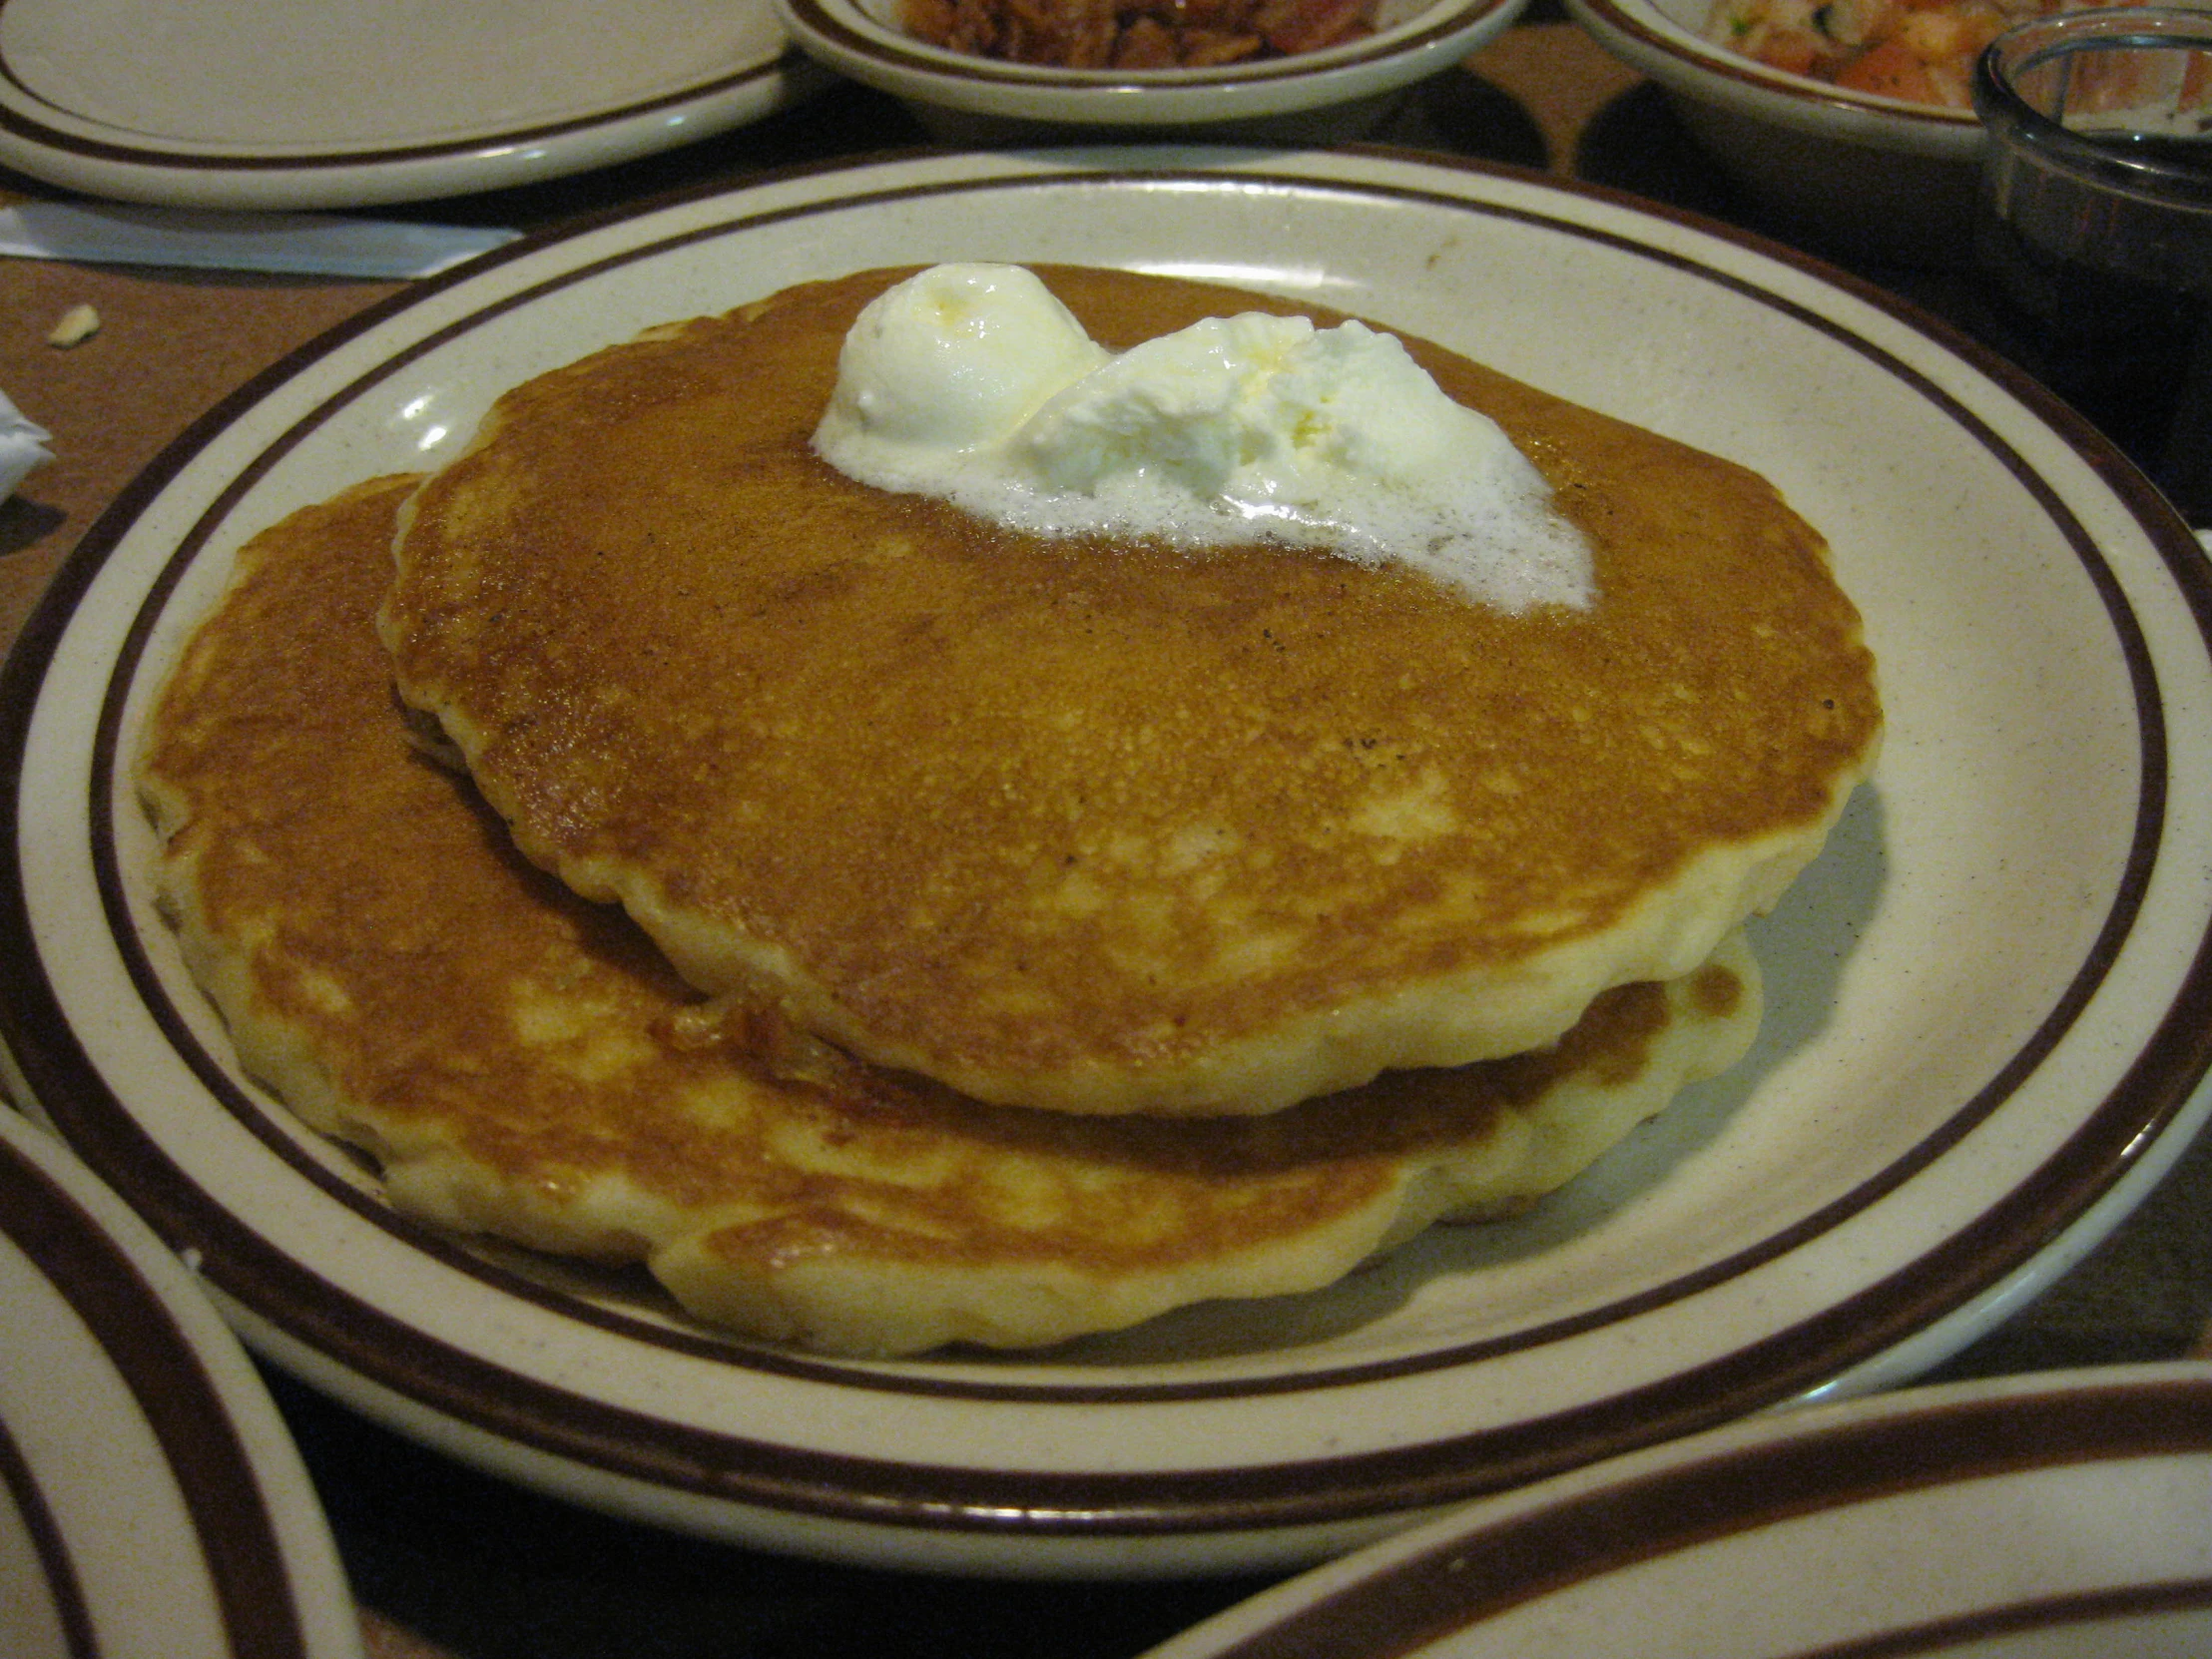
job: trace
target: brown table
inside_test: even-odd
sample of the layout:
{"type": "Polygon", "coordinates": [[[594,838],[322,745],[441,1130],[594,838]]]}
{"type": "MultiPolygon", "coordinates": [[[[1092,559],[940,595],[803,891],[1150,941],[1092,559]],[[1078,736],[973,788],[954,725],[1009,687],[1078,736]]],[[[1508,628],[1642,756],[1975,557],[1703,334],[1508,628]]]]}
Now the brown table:
{"type": "MultiPolygon", "coordinates": [[[[407,1443],[274,1375],[271,1381],[320,1489],[361,1605],[371,1654],[382,1659],[692,1659],[868,1653],[883,1658],[1018,1649],[1059,1659],[1132,1655],[1261,1586],[1254,1578],[1163,1584],[995,1584],[915,1577],[784,1560],[621,1523],[502,1485],[407,1443]]],[[[60,562],[139,469],[222,397],[319,332],[396,290],[401,284],[194,274],[0,260],[0,389],[53,434],[55,459],[0,508],[0,637],[11,639],[60,562]],[[46,343],[55,321],[79,303],[99,311],[100,331],[73,347],[46,343]]],[[[1698,157],[1656,90],[1542,5],[1464,67],[1416,91],[1380,135],[1381,142],[1498,161],[1613,186],[1787,239],[1792,229],[1762,221],[1698,157]]],[[[1942,1369],[1952,1378],[2212,1352],[2212,1144],[2202,1145],[2088,1261],[2008,1323],[1942,1369]]],[[[923,143],[923,131],[891,101],[841,85],[806,105],[747,130],[589,177],[388,212],[469,224],[534,227],[670,189],[747,181],[766,169],[923,143]]],[[[1944,311],[1959,301],[1958,278],[1938,273],[1859,267],[1857,274],[1944,311]]],[[[0,171],[0,203],[52,193],[0,171]]]]}

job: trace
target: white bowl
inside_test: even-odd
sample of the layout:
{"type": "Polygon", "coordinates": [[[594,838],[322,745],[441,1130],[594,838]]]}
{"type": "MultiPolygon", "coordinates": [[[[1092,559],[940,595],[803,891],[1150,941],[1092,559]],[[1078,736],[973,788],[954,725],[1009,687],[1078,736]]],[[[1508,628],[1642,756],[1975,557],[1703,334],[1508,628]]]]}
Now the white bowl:
{"type": "Polygon", "coordinates": [[[1857,92],[1760,64],[1701,37],[1712,0],[1566,0],[1574,16],[1606,49],[1658,82],[1695,138],[1757,205],[1838,250],[1925,265],[1959,265],[1969,257],[1969,230],[1983,135],[1974,113],[1857,92]]]}
{"type": "Polygon", "coordinates": [[[803,50],[852,79],[901,98],[938,137],[975,142],[1074,130],[1139,129],[1147,139],[1192,134],[1224,139],[1324,143],[1359,136],[1379,123],[1397,94],[1415,82],[1450,68],[1513,22],[1526,0],[1383,0],[1377,32],[1357,41],[1309,53],[1202,68],[1146,70],[1077,70],[999,61],[931,46],[907,34],[897,23],[899,0],[774,0],[784,22],[803,50]]]}

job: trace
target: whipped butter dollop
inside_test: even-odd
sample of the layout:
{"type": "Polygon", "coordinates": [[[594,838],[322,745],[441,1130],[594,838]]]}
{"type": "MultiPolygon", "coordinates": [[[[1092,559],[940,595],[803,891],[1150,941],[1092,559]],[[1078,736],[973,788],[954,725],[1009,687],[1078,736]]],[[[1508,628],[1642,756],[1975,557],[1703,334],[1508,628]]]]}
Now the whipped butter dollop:
{"type": "Polygon", "coordinates": [[[1325,330],[1304,317],[1255,312],[1205,320],[1116,354],[1105,351],[1033,274],[1017,266],[961,264],[933,267],[893,286],[864,307],[841,344],[836,387],[813,437],[818,454],[848,477],[885,490],[930,495],[1008,527],[1047,535],[1116,534],[1196,547],[1267,538],[1372,564],[1398,560],[1505,611],[1590,604],[1595,586],[1587,540],[1555,511],[1548,482],[1494,421],[1448,398],[1394,336],[1353,320],[1325,330]]]}

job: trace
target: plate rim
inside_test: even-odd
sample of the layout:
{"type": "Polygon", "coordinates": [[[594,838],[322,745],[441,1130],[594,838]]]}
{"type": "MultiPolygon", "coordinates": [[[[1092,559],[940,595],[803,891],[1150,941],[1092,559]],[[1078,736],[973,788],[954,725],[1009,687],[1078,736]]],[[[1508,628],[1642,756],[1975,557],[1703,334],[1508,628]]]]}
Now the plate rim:
{"type": "MultiPolygon", "coordinates": [[[[235,1334],[155,1234],[58,1139],[11,1107],[0,1104],[0,1244],[23,1259],[71,1309],[126,1389],[182,1500],[215,1610],[235,1659],[357,1659],[360,1649],[343,1568],[309,1478],[277,1409],[250,1366],[235,1334]]],[[[133,1615],[87,1587],[72,1560],[71,1541],[47,1504],[31,1462],[0,1420],[0,1487],[16,1496],[48,1574],[71,1652],[138,1651],[126,1632],[133,1615]]],[[[149,1602],[169,1600],[181,1586],[150,1586],[149,1602]]]]}
{"type": "MultiPolygon", "coordinates": [[[[1766,1526],[1970,1480],[2164,1454],[2212,1460],[2212,1360],[2180,1359],[1961,1380],[1828,1405],[1779,1412],[1668,1442],[1496,1496],[1262,1592],[1163,1643],[1144,1659],[1287,1659],[1307,1654],[1426,1653],[1493,1617],[1648,1560],[1766,1526]],[[1637,1517],[1632,1529],[1619,1522],[1623,1506],[1637,1517]]],[[[2212,1606],[2212,1576],[2188,1586],[2188,1606],[2212,1606]]]]}
{"type": "MultiPolygon", "coordinates": [[[[23,723],[35,684],[23,684],[31,658],[43,659],[53,651],[76,599],[134,522],[199,451],[276,388],[295,378],[349,340],[486,268],[482,262],[382,302],[280,360],[195,422],[147,471],[139,476],[89,531],[78,552],[73,553],[25,634],[32,644],[13,653],[0,684],[0,693],[8,694],[7,723],[0,736],[10,753],[21,754],[23,723]]],[[[1147,1536],[1171,1538],[1257,1528],[1276,1528],[1341,1517],[1342,1499],[1326,1512],[1316,1510],[1314,1501],[1264,1503],[1253,1493],[1238,1494],[1239,1477],[1265,1471],[1275,1485],[1283,1469],[1316,1465],[1302,1463],[1270,1465],[1262,1471],[1236,1470],[1227,1478],[1217,1472],[1198,1481],[1211,1496],[1204,1504],[1194,1497],[1181,1508],[1161,1502],[1161,1489],[1175,1481],[1153,1473],[1134,1478],[1142,1493],[1132,1491],[1129,1484],[1089,1475],[1053,1477],[1044,1483],[1069,1493],[1064,1515],[1063,1528],[1084,1536],[1147,1536]],[[1121,1505],[1119,1512],[1101,1516],[1096,1499],[1103,1497],[1121,1505]]],[[[2096,1174],[2060,1221],[2077,1219],[2147,1153],[2160,1128],[2171,1123],[2188,1105],[2189,1086],[2169,1090],[2159,1115],[2148,1123],[2138,1120],[2110,1126],[2120,1145],[2107,1147],[2096,1174]]],[[[1406,1470],[1392,1488],[1399,1496],[1392,1502],[1372,1495],[1368,1501],[1398,1515],[1408,1508],[1470,1495],[1470,1490],[1488,1489],[1483,1483],[1469,1488],[1464,1472],[1439,1482],[1430,1466],[1436,1459],[1437,1440],[1425,1440],[1409,1451],[1377,1455],[1391,1467],[1406,1470]]],[[[1654,218],[1647,204],[1619,198],[1615,193],[1578,187],[1516,170],[1458,163],[1446,158],[1420,156],[1409,160],[1423,177],[1439,173],[1447,177],[1476,176],[1537,185],[1544,191],[1572,199],[1593,198],[1623,207],[1643,218],[1654,218]]],[[[975,1483],[975,1470],[952,1470],[929,1464],[928,1472],[959,1473],[974,1495],[976,1514],[961,1521],[936,1512],[923,1524],[982,1532],[1002,1530],[1010,1523],[990,1519],[991,1512],[1004,1510],[1018,1493],[1004,1484],[975,1483]]],[[[72,1139],[82,1136],[98,1143],[103,1133],[135,1134],[143,1144],[136,1147],[106,1146],[101,1162],[116,1158],[143,1158],[151,1153],[177,1182],[184,1179],[119,1103],[116,1108],[123,1121],[101,1128],[90,1123],[81,1108],[64,1106],[72,1139]]],[[[610,211],[580,229],[567,228],[516,244],[489,257],[493,263],[526,258],[540,250],[584,238],[597,229],[634,220],[668,205],[665,201],[641,208],[610,211]]],[[[2103,441],[2081,427],[2075,432],[2060,431],[2075,453],[2084,453],[2079,438],[2085,434],[2092,440],[2087,455],[2101,476],[2117,463],[2120,476],[2103,480],[2135,518],[2142,519],[2146,501],[2128,495],[2148,496],[2148,487],[2113,456],[2098,457],[2103,441]]],[[[1128,151],[1115,154],[1124,171],[1117,176],[1080,168],[1066,172],[992,172],[987,168],[966,182],[973,188],[1010,188],[1071,181],[1094,185],[1114,176],[1128,177],[1128,151]]],[[[883,1505],[843,1487],[829,1491],[817,1491],[802,1506],[810,1514],[827,1514],[854,1522],[883,1521],[883,1505]]],[[[2200,634],[2204,632],[2206,616],[2212,613],[2212,584],[2192,563],[2197,585],[2193,588],[2172,568],[2182,549],[2178,541],[2168,546],[2169,533],[2153,516],[2145,526],[2185,595],[2190,595],[2200,634]]],[[[692,1488],[706,1496],[741,1502],[790,1496],[790,1485],[781,1481],[732,1484],[726,1473],[720,1480],[710,1478],[692,1488]]],[[[687,1469],[696,1472],[708,1465],[701,1460],[718,1445],[727,1451],[731,1438],[708,1431],[713,1445],[667,1448],[667,1458],[655,1483],[664,1485],[687,1469]]],[[[6,1028],[11,1040],[19,1034],[17,1011],[27,963],[10,959],[0,969],[0,999],[7,1003],[6,1028]]],[[[6,921],[0,925],[28,936],[19,868],[13,855],[7,861],[4,874],[6,921]]],[[[1809,1385],[1819,1378],[1806,1374],[1808,1368],[1824,1377],[1837,1370],[1835,1363],[1800,1361],[1792,1381],[1767,1388],[1762,1399],[1738,1400],[1738,1408],[1772,1400],[1791,1391],[1798,1382],[1809,1385]]],[[[1683,214],[1656,215],[1707,236],[1717,234],[1758,254],[1772,251],[1758,240],[1683,214]]],[[[1293,164],[1284,175],[1285,182],[1305,188],[1371,190],[1382,187],[1330,175],[1301,172],[1293,164]]],[[[1623,1410],[1637,1425],[1633,1430],[1624,1423],[1612,1427],[1615,1448],[1652,1437],[1653,1416],[1624,1406],[1623,1410]]],[[[1925,334],[1932,319],[1891,296],[1869,289],[1862,294],[1893,315],[1898,315],[1925,334]]],[[[853,169],[796,169],[793,176],[809,176],[818,182],[824,174],[844,174],[859,178],[893,177],[901,164],[894,161],[853,169]]],[[[2178,1065],[2192,1084],[2212,1061],[2212,1036],[2199,1039],[2178,1065]]],[[[720,198],[765,200],[758,185],[735,191],[705,190],[687,194],[677,200],[699,202],[720,198]]],[[[1055,1528],[1042,1507],[1031,1501],[1016,1528],[1024,1532],[1049,1533],[1055,1528]]],[[[1924,1328],[1926,1322],[1914,1318],[1885,1340],[1861,1343],[1857,1358],[1869,1358],[1892,1342],[1924,1328]]],[[[1544,1472],[1540,1456],[1531,1461],[1525,1456],[1502,1474],[1493,1467],[1489,1484],[1528,1477],[1529,1471],[1544,1472]]],[[[2212,973],[2201,948],[2190,982],[2201,1000],[2212,996],[2212,973]]],[[[810,211],[825,206],[849,207],[861,198],[850,193],[812,198],[791,211],[810,211]]],[[[1785,250],[1787,263],[1826,280],[1833,275],[1817,262],[1785,250]]],[[[1497,202],[1440,192],[1456,206],[1481,211],[1500,211],[1497,202]]],[[[1985,1289],[2005,1272],[2024,1265],[2025,1258],[2000,1262],[1977,1281],[1976,1288],[1985,1289]]],[[[1793,1333],[1786,1332],[1736,1352],[1729,1358],[1736,1363],[1793,1333]]],[[[1976,1238],[1962,1243],[1951,1241],[1965,1254],[1980,1259],[1991,1247],[1976,1238]]],[[[1040,1488],[1038,1474],[1015,1474],[1015,1478],[1033,1501],[1040,1488]]],[[[924,181],[906,188],[931,194],[953,186],[953,181],[924,181]]],[[[803,1455],[817,1466],[845,1460],[829,1453],[810,1451],[803,1455]]],[[[161,1218],[164,1231],[189,1226],[189,1218],[173,1213],[161,1218]]],[[[1285,1385],[1306,1388],[1334,1385],[1328,1382],[1299,1377],[1285,1385]]],[[[567,1441],[541,1443],[537,1448],[561,1455],[576,1448],[567,1441]]],[[[1828,1308],[1820,1318],[1836,1322],[1851,1302],[1828,1308]]],[[[518,1431],[510,1424],[508,1436],[530,1444],[529,1424],[518,1431]]],[[[1484,1430],[1467,1437],[1473,1441],[1497,1440],[1497,1430],[1484,1430]]],[[[895,1476],[908,1469],[906,1465],[886,1464],[878,1472],[895,1476]]],[[[1350,1459],[1322,1459],[1320,1465],[1342,1470],[1350,1459]]],[[[46,1069],[46,1056],[26,1056],[33,1070],[46,1069]]],[[[1268,161],[1279,169],[1300,159],[1269,156],[1268,161]]],[[[2178,1023],[2171,1011],[2159,1029],[2162,1035],[2178,1023]]],[[[653,1422],[654,1432],[664,1440],[669,1436],[666,1423],[653,1422]]],[[[1170,150],[1155,153],[1163,157],[1188,157],[1193,152],[1170,150]]],[[[2190,559],[2202,562],[2193,539],[2186,541],[2190,559]]],[[[1936,343],[1956,351],[1955,343],[1936,333],[1936,343]]],[[[1231,1393],[1250,1391],[1249,1383],[1228,1385],[1231,1393]]],[[[1151,178],[1160,170],[1139,168],[1134,175],[1151,178]]],[[[1682,1378],[1670,1375],[1665,1386],[1678,1387],[1682,1378]]],[[[711,234],[722,234],[734,226],[726,220],[711,234]]],[[[1635,1395],[1615,1395],[1612,1403],[1618,1406],[1635,1395]]],[[[2170,533],[2188,537],[2175,519],[2170,533]]],[[[1067,1398],[1067,1390],[1052,1389],[1054,1400],[1067,1398]]],[[[432,1409],[452,1409],[451,1400],[432,1405],[432,1409]]],[[[242,480],[232,480],[225,492],[243,487],[242,480]]],[[[16,830],[12,817],[6,832],[11,840],[16,830]]],[[[636,1472],[639,1466],[634,1459],[622,1472],[636,1472]]],[[[1680,1432],[1699,1424],[1691,1422],[1667,1432],[1680,1432]]],[[[1372,152],[1387,162],[1393,152],[1372,152]]],[[[1636,245],[1638,253],[1657,252],[1645,245],[1636,245]]],[[[922,162],[946,160],[923,153],[922,162]]],[[[2144,687],[2137,681],[2138,709],[2144,687]]],[[[211,516],[220,510],[220,501],[208,509],[211,516]]],[[[45,1080],[51,1085],[60,1081],[50,1073],[45,1080]]],[[[627,258],[649,257],[635,250],[627,258]]],[[[905,1483],[893,1477],[887,1484],[897,1486],[905,1483]]],[[[1201,168],[1197,172],[1210,177],[1213,170],[1201,168]]],[[[39,972],[40,988],[50,995],[39,972]]],[[[849,1375],[831,1381],[850,1382],[849,1375]]],[[[1608,1455],[1602,1448],[1587,1455],[1608,1455]]],[[[1588,235],[1588,227],[1570,226],[1588,235]]],[[[568,272],[562,279],[573,279],[575,272],[568,272]]],[[[2212,1017],[2199,1023],[2212,1028],[2212,1017]]],[[[511,294],[505,303],[521,302],[511,294]]],[[[2006,1205],[2019,1196],[2007,1194],[2006,1205]]],[[[33,1082],[34,1093],[46,1094],[33,1082]]],[[[69,1039],[68,1048],[75,1049],[74,1037],[69,1039]]],[[[788,1448],[771,1447],[780,1454],[788,1448]]],[[[593,1407],[604,1417],[603,1407],[593,1407]]]]}
{"type": "MultiPolygon", "coordinates": [[[[356,145],[299,146],[198,141],[154,131],[131,130],[65,109],[36,93],[0,55],[0,162],[36,179],[102,197],[163,206],[245,210],[342,209],[429,199],[520,186],[649,155],[757,121],[806,97],[828,82],[778,23],[776,43],[674,87],[642,97],[626,97],[558,119],[503,122],[489,115],[469,131],[445,137],[356,145]]],[[[773,21],[771,0],[747,0],[773,21]]]]}

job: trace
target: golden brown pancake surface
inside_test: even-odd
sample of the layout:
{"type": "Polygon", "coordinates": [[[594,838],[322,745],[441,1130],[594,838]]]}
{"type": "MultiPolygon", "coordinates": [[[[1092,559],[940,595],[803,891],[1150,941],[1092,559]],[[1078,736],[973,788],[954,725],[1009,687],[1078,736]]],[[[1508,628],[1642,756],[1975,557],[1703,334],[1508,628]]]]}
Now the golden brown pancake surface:
{"type": "Polygon", "coordinates": [[[1740,946],[1681,983],[1609,992],[1554,1050],[1452,1072],[1408,1073],[1261,1119],[1106,1119],[982,1106],[920,1079],[876,1070],[690,990],[616,908],[589,903],[523,860],[465,782],[411,746],[369,620],[386,578],[390,525],[411,480],[387,478],[297,515],[254,541],[232,592],[192,641],[148,722],[140,781],[164,836],[160,880],[190,961],[231,1024],[246,1064],[318,1127],[375,1154],[395,1203],[433,1220],[605,1261],[645,1260],[694,1312],[744,1332],[843,1352],[908,1352],[955,1340],[1030,1345],[1122,1325],[1203,1297],[1275,1294],[1320,1286],[1436,1217],[1507,1210],[1562,1182],[1694,1076],[1733,1062],[1757,1025],[1758,975],[1740,946]]]}
{"type": "MultiPolygon", "coordinates": [[[[1399,1066],[1460,1063],[1549,1041],[1607,984],[1683,973],[1811,857],[1875,747],[1881,716],[1856,613],[1830,577],[1821,540],[1755,474],[1409,341],[1446,391],[1497,419],[1537,463],[1596,548],[1596,606],[1507,616],[1409,573],[1261,545],[1204,553],[1004,532],[931,500],[871,490],[830,470],[808,447],[851,316],[894,273],[798,287],[727,316],[680,324],[536,379],[502,398],[476,444],[417,496],[381,624],[404,697],[438,717],[526,853],[593,898],[620,898],[694,984],[755,1000],[858,1053],[999,1101],[1102,1113],[1263,1111],[1399,1066]]],[[[1040,271],[1109,347],[1268,301],[1236,291],[1107,272],[1040,271]]]]}

